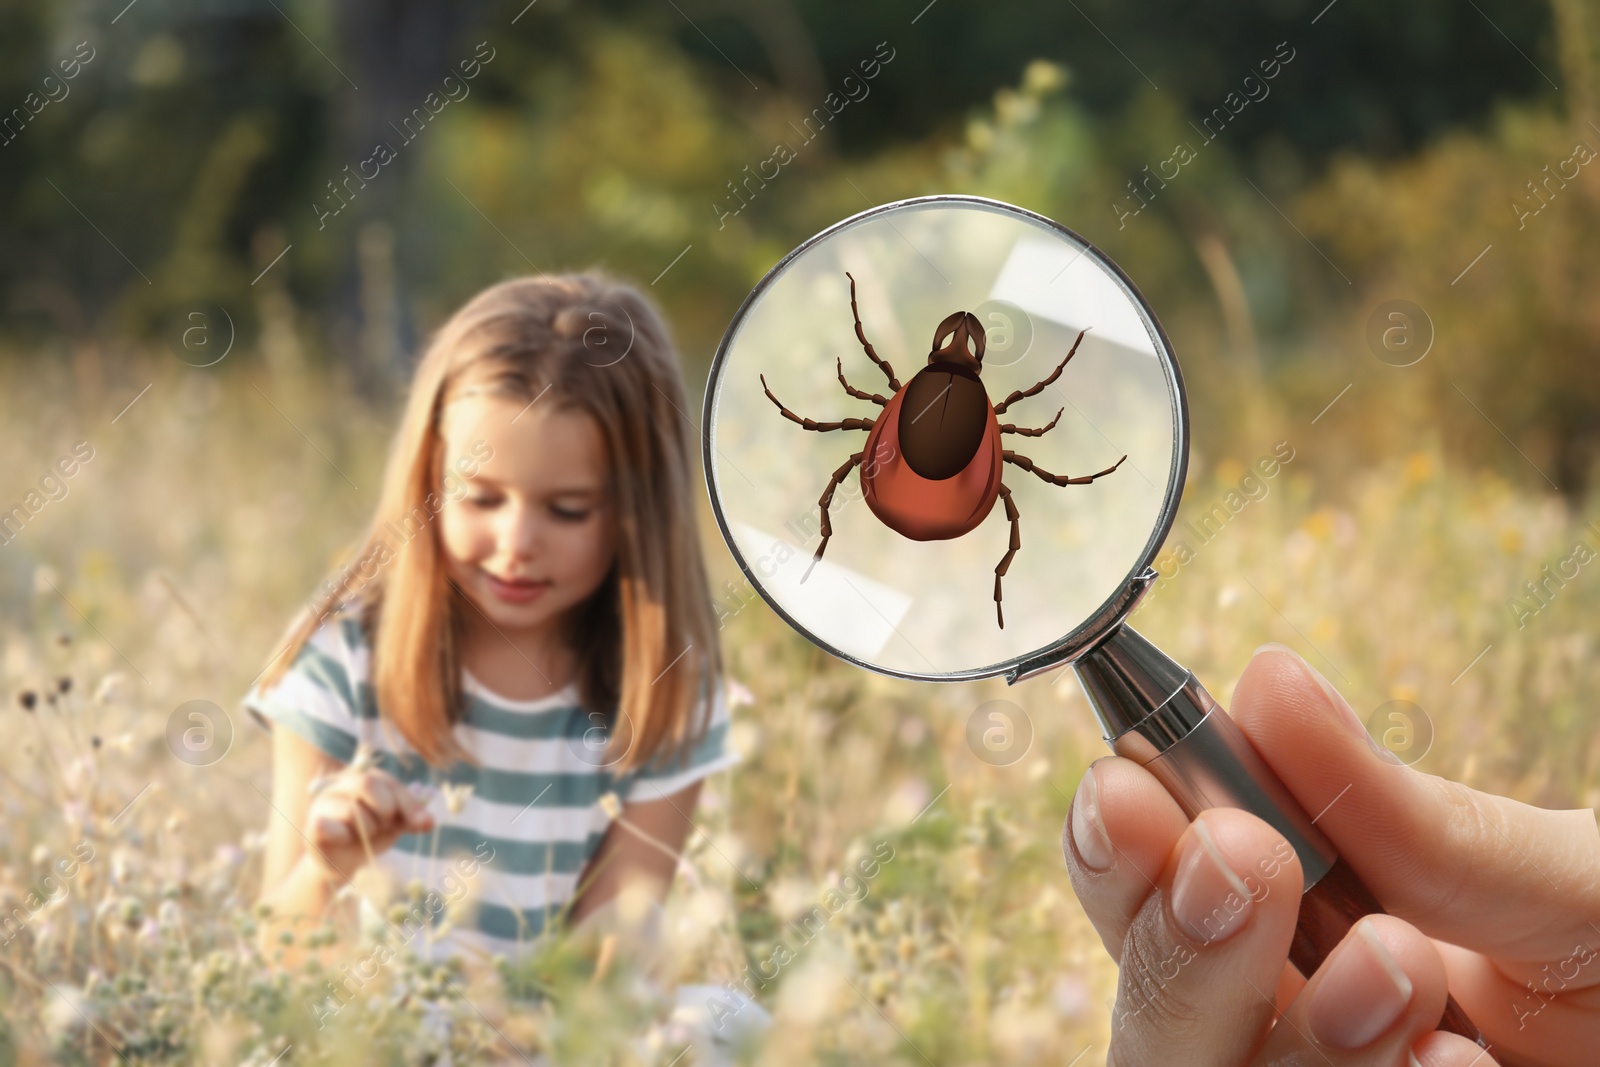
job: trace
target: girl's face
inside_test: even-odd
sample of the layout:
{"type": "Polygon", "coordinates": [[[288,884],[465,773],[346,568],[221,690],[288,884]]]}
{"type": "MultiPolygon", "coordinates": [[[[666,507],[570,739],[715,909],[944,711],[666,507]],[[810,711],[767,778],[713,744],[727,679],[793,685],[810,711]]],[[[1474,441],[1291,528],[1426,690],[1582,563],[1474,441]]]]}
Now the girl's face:
{"type": "Polygon", "coordinates": [[[560,408],[550,397],[531,403],[492,394],[476,394],[449,404],[442,422],[446,470],[462,477],[446,481],[439,518],[440,543],[448,575],[495,626],[504,631],[541,629],[587,599],[602,583],[616,556],[616,519],[609,478],[609,453],[598,422],[586,412],[560,408]]]}

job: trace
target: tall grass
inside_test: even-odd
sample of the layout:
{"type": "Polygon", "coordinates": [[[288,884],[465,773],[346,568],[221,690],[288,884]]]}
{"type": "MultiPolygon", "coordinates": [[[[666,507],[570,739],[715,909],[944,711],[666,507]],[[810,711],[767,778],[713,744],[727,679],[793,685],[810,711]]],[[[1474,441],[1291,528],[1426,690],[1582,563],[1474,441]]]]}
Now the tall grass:
{"type": "MultiPolygon", "coordinates": [[[[13,362],[0,371],[5,508],[81,439],[95,455],[0,553],[0,599],[5,604],[0,908],[16,925],[0,948],[0,1063],[408,1063],[525,1062],[671,1064],[690,1039],[685,1018],[670,1016],[676,987],[698,984],[713,1016],[736,1004],[725,985],[747,989],[773,1020],[750,1063],[1057,1064],[1107,1042],[1116,971],[1074,898],[1060,858],[1060,827],[1083,767],[1106,751],[1070,671],[1021,683],[910,684],[862,672],[817,653],[753,598],[725,624],[741,766],[711,782],[665,915],[621,909],[633,936],[559,938],[522,965],[481,970],[395,961],[320,1026],[314,1008],[339,962],[288,972],[254,948],[254,910],[270,790],[267,735],[235,707],[290,615],[361,527],[372,500],[390,427],[388,405],[358,401],[337,378],[268,371],[241,354],[212,370],[190,370],[160,356],[13,362]],[[1035,734],[1027,756],[1005,768],[982,763],[966,745],[967,718],[991,698],[1020,704],[1035,734]],[[234,739],[220,762],[190,767],[169,754],[165,731],[174,708],[198,698],[227,710],[234,739]]],[[[1600,745],[1587,712],[1597,691],[1588,621],[1600,600],[1600,568],[1584,568],[1519,625],[1507,601],[1595,532],[1540,494],[1445,465],[1429,447],[1323,486],[1292,463],[1149,599],[1133,623],[1194,669],[1225,705],[1251,649],[1269,639],[1295,646],[1342,688],[1362,715],[1393,698],[1424,710],[1436,737],[1420,768],[1549,807],[1595,806],[1600,745]]],[[[1239,481],[1249,456],[1199,469],[1187,493],[1185,518],[1197,515],[1239,481]]],[[[719,586],[737,575],[705,524],[719,586]]],[[[301,932],[336,955],[332,929],[301,932]]],[[[729,1032],[758,1015],[748,1007],[729,1017],[729,1032]]]]}

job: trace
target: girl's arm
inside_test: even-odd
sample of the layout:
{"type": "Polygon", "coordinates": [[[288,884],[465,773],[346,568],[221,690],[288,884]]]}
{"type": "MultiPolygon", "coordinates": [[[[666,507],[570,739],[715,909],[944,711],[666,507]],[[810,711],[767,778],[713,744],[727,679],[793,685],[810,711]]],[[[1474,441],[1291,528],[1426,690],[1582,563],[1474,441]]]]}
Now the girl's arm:
{"type": "Polygon", "coordinates": [[[690,817],[695,809],[703,782],[698,780],[686,788],[656,800],[626,803],[605,835],[578,882],[582,887],[569,913],[569,923],[575,925],[616,898],[623,886],[637,879],[647,882],[656,900],[664,900],[674,876],[678,859],[693,826],[690,817]]]}
{"type": "Polygon", "coordinates": [[[386,851],[403,833],[431,831],[434,822],[425,805],[392,776],[357,759],[354,766],[346,766],[287,729],[275,728],[272,813],[264,862],[262,902],[272,908],[259,927],[260,948],[268,959],[281,947],[285,966],[296,967],[305,959],[304,937],[320,925],[335,895],[368,860],[386,851]],[[310,782],[321,774],[337,776],[313,798],[310,793],[310,782]],[[285,946],[278,940],[286,930],[294,933],[293,943],[285,946]]]}
{"type": "Polygon", "coordinates": [[[310,783],[316,776],[337,773],[343,765],[286,728],[273,728],[273,782],[260,902],[271,906],[271,914],[258,925],[260,950],[269,960],[279,947],[284,947],[284,965],[296,968],[304,958],[304,936],[319,924],[341,883],[316,861],[306,844],[307,817],[311,803],[310,783]],[[294,945],[280,946],[279,934],[287,929],[295,933],[294,945]]]}

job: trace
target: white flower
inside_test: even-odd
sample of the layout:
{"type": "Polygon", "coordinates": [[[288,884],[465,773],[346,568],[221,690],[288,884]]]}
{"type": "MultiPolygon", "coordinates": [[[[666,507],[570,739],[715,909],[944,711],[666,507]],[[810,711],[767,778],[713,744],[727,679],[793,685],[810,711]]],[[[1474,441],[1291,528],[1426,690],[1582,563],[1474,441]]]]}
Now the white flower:
{"type": "Polygon", "coordinates": [[[471,784],[457,785],[450,783],[441,783],[440,789],[446,808],[451,815],[458,815],[464,807],[474,788],[471,784]]]}
{"type": "Polygon", "coordinates": [[[130,684],[127,674],[119,671],[113,671],[104,676],[98,684],[93,698],[96,703],[105,704],[118,704],[126,701],[130,684]]]}
{"type": "Polygon", "coordinates": [[[55,568],[48,565],[40,565],[35,569],[34,580],[34,589],[36,593],[41,595],[53,593],[59,586],[59,576],[55,568]]]}
{"type": "Polygon", "coordinates": [[[58,985],[53,988],[53,996],[44,1012],[44,1020],[47,1031],[57,1036],[75,1033],[85,1028],[94,1007],[76,987],[58,985]]]}

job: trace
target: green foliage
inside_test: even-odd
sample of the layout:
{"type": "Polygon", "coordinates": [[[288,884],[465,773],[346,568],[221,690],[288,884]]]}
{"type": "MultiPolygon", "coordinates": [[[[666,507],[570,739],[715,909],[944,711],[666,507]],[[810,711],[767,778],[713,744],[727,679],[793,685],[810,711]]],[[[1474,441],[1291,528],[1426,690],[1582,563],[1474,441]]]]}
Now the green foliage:
{"type": "MultiPolygon", "coordinates": [[[[1439,424],[1451,455],[1498,468],[1520,481],[1580,498],[1591,482],[1600,444],[1594,413],[1600,405],[1600,324],[1593,295],[1600,286],[1600,262],[1592,252],[1600,235],[1600,170],[1600,144],[1600,128],[1540,112],[1508,107],[1500,112],[1488,138],[1456,135],[1443,139],[1407,163],[1384,166],[1353,158],[1343,160],[1304,198],[1306,230],[1363,283],[1354,304],[1373,306],[1394,295],[1412,299],[1428,311],[1436,332],[1432,356],[1414,368],[1392,369],[1383,387],[1405,392],[1406,421],[1392,420],[1373,410],[1361,423],[1359,459],[1365,460],[1403,446],[1417,420],[1439,424]]],[[[1335,318],[1330,328],[1349,335],[1348,319],[1335,318]]]]}

